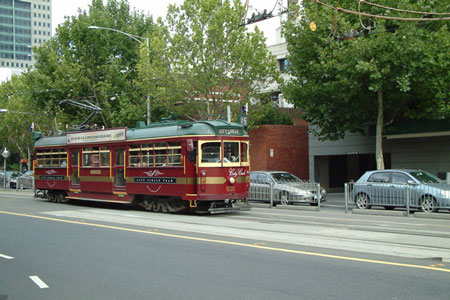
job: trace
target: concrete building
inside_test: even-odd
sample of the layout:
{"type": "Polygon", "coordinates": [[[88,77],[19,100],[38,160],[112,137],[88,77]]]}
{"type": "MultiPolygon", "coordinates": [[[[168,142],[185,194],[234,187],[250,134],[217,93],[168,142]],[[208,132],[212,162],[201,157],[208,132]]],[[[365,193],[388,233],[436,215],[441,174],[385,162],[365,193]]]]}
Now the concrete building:
{"type": "Polygon", "coordinates": [[[32,53],[32,47],[37,46],[51,38],[52,32],[52,4],[51,0],[0,0],[0,67],[18,70],[24,70],[34,65],[34,61],[32,53]]]}

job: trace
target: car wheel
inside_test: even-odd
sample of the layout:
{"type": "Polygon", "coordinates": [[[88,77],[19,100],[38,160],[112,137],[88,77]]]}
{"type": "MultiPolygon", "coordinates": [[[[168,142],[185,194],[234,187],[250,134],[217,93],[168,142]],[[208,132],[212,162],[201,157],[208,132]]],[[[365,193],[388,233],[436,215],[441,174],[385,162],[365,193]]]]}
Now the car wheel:
{"type": "Polygon", "coordinates": [[[428,213],[437,212],[436,201],[433,197],[429,196],[424,196],[421,201],[421,203],[420,207],[422,211],[428,213]]]}
{"type": "Polygon", "coordinates": [[[280,194],[280,203],[283,205],[288,205],[289,203],[289,193],[286,191],[282,191],[280,194]]]}
{"type": "Polygon", "coordinates": [[[371,207],[369,198],[366,194],[362,193],[361,193],[356,196],[356,206],[360,209],[370,209],[371,207]]]}

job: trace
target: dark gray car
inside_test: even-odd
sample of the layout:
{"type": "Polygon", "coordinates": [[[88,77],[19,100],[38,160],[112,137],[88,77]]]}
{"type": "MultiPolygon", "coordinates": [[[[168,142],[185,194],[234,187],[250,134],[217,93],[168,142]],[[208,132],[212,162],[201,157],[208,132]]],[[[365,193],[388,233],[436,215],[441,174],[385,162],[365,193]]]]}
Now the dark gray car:
{"type": "Polygon", "coordinates": [[[396,207],[406,207],[409,200],[409,207],[420,209],[425,212],[435,212],[439,209],[450,209],[450,186],[435,176],[427,172],[419,170],[395,169],[386,170],[368,171],[355,182],[353,187],[352,194],[355,205],[361,209],[368,209],[372,206],[382,206],[388,209],[393,209],[396,207]]]}

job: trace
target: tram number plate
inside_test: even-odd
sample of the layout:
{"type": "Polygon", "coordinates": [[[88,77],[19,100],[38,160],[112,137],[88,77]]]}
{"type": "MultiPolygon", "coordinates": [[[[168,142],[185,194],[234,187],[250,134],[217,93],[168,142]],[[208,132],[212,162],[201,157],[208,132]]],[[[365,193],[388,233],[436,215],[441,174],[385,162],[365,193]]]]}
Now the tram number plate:
{"type": "Polygon", "coordinates": [[[235,186],[227,186],[226,189],[227,192],[234,192],[235,190],[235,186]]]}

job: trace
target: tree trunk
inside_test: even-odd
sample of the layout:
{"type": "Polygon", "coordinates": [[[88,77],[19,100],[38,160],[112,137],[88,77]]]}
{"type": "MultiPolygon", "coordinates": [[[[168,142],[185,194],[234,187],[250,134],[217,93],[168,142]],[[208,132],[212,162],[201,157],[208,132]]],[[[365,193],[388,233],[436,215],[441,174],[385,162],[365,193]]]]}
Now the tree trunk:
{"type": "Polygon", "coordinates": [[[378,111],[376,129],[376,160],[377,170],[383,170],[384,168],[384,163],[382,145],[383,123],[384,119],[383,110],[383,91],[381,87],[378,91],[378,111]]]}

